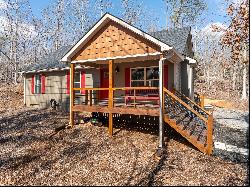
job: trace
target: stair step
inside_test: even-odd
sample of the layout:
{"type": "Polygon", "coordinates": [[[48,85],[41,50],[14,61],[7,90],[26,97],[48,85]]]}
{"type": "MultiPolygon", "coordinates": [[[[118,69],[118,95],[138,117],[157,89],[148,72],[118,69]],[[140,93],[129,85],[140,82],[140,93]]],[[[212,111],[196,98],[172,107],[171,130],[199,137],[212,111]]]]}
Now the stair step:
{"type": "Polygon", "coordinates": [[[184,120],[186,117],[184,112],[183,112],[178,116],[177,115],[176,120],[177,124],[184,120]]]}
{"type": "Polygon", "coordinates": [[[185,117],[179,124],[183,125],[184,127],[184,129],[186,129],[192,120],[188,117],[185,117]]]}
{"type": "Polygon", "coordinates": [[[173,112],[168,113],[170,118],[173,119],[171,118],[176,118],[183,113],[182,112],[181,110],[178,110],[173,112]]]}
{"type": "Polygon", "coordinates": [[[198,135],[198,139],[201,143],[202,142],[206,143],[207,137],[207,131],[205,130],[203,130],[200,135],[199,137],[198,135]]]}
{"type": "Polygon", "coordinates": [[[205,129],[200,126],[196,124],[196,126],[193,132],[193,136],[194,135],[198,137],[202,136],[202,131],[205,129]]]}

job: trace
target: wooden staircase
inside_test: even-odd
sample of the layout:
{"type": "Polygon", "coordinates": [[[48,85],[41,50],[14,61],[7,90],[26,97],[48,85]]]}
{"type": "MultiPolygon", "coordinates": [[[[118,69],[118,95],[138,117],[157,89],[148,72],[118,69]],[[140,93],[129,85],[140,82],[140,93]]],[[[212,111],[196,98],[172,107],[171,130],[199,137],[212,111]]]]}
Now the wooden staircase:
{"type": "Polygon", "coordinates": [[[165,88],[163,89],[164,95],[163,109],[164,117],[164,121],[173,128],[180,134],[202,152],[206,154],[212,154],[213,146],[212,133],[213,135],[213,118],[212,113],[205,110],[200,106],[187,97],[181,93],[175,90],[171,92],[165,88]]]}

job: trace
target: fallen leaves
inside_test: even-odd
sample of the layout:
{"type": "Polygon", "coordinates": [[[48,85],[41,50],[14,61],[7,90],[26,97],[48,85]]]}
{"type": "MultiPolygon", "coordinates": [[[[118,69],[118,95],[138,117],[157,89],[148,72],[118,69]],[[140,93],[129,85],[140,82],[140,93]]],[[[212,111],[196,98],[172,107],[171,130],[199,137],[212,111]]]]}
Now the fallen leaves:
{"type": "Polygon", "coordinates": [[[156,157],[156,150],[158,146],[158,125],[153,126],[146,123],[144,124],[131,123],[121,126],[121,121],[115,123],[114,128],[115,135],[111,138],[108,134],[108,127],[106,123],[101,126],[93,125],[89,122],[77,125],[70,129],[61,128],[68,123],[68,114],[57,111],[21,108],[17,110],[7,110],[3,112],[0,121],[0,144],[1,148],[0,155],[0,185],[248,185],[247,164],[230,162],[214,156],[207,156],[197,150],[171,128],[166,128],[165,134],[166,152],[165,157],[156,157]]]}

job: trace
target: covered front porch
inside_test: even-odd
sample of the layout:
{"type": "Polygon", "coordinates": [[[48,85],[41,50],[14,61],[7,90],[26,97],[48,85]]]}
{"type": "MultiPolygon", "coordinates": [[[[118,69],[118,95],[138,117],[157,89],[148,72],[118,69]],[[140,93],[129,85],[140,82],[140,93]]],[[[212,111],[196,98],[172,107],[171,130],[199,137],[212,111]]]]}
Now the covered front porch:
{"type": "Polygon", "coordinates": [[[165,55],[159,53],[154,55],[134,56],[126,57],[92,61],[80,61],[71,63],[70,74],[70,80],[71,84],[70,91],[70,125],[73,126],[74,122],[75,113],[84,111],[89,112],[109,113],[109,134],[113,135],[113,114],[127,114],[136,115],[159,116],[160,100],[159,87],[161,78],[162,82],[162,86],[170,89],[171,90],[175,82],[174,71],[175,64],[162,57],[165,55]],[[74,80],[76,66],[89,66],[96,69],[96,73],[100,76],[93,76],[93,81],[93,82],[97,82],[94,87],[74,87],[75,83],[74,80]],[[83,93],[84,100],[76,100],[77,96],[76,92],[80,92],[83,93]],[[99,78],[99,85],[98,80],[94,80],[99,78]]]}

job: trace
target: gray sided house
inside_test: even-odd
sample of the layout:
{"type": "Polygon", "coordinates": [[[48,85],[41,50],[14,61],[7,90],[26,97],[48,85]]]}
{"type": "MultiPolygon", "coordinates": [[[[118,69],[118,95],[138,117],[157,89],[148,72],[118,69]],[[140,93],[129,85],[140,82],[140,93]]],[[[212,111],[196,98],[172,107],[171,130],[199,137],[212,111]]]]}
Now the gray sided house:
{"type": "MultiPolygon", "coordinates": [[[[59,108],[64,111],[69,111],[69,91],[70,87],[69,66],[65,63],[60,62],[61,57],[72,47],[70,46],[64,46],[59,49],[53,53],[49,54],[47,57],[35,64],[30,65],[25,68],[23,72],[24,82],[24,104],[30,107],[47,108],[51,106],[51,100],[54,99],[59,104],[59,108]]],[[[77,67],[76,78],[75,82],[76,86],[93,87],[93,80],[92,76],[96,75],[97,70],[88,68],[77,67]]],[[[78,92],[76,95],[79,102],[83,101],[82,93],[78,92]]]]}
{"type": "MultiPolygon", "coordinates": [[[[70,80],[69,73],[70,69],[68,64],[59,61],[73,46],[64,46],[37,63],[27,67],[23,72],[24,78],[24,104],[27,106],[32,106],[42,108],[50,107],[50,102],[52,98],[58,103],[60,110],[69,111],[70,95],[70,80]]],[[[194,82],[193,77],[193,66],[195,65],[195,61],[190,59],[193,58],[191,27],[187,27],[185,28],[180,28],[160,31],[149,34],[155,38],[175,48],[182,55],[186,56],[185,60],[178,64],[167,62],[165,64],[164,73],[164,86],[171,90],[173,86],[187,96],[193,99],[194,82]]],[[[159,77],[152,80],[133,81],[133,72],[142,73],[147,74],[149,69],[158,72],[158,60],[152,58],[142,61],[136,61],[124,63],[121,63],[115,66],[114,83],[114,87],[150,86],[158,86],[159,77]]],[[[76,66],[76,70],[74,83],[74,87],[101,88],[108,87],[108,69],[102,64],[96,67],[90,66],[76,66]]],[[[80,91],[76,91],[76,103],[80,103],[84,102],[85,90],[80,91]]],[[[108,91],[101,91],[98,97],[102,99],[108,98],[108,91]]],[[[126,93],[117,91],[114,96],[122,96],[126,93]]]]}

